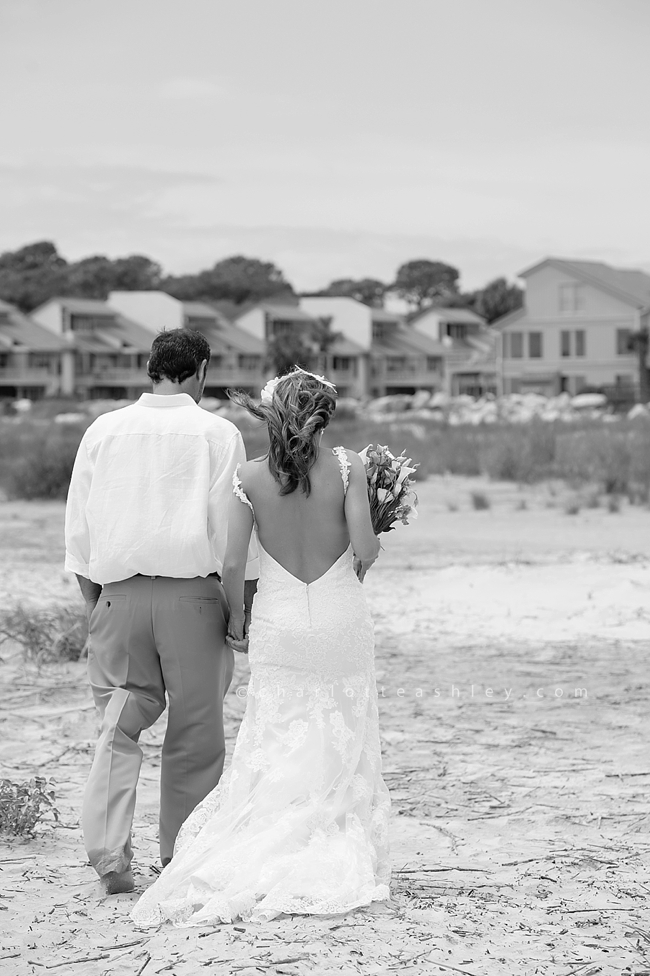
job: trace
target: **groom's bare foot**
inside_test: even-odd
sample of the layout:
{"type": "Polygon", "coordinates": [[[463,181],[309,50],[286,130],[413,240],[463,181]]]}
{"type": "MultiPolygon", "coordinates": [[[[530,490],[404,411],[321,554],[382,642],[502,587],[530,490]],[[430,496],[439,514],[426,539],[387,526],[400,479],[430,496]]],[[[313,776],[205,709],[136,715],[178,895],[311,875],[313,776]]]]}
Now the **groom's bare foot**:
{"type": "Polygon", "coordinates": [[[100,878],[101,883],[104,890],[107,895],[111,895],[130,892],[134,891],[134,878],[130,867],[123,872],[109,872],[100,878]]]}

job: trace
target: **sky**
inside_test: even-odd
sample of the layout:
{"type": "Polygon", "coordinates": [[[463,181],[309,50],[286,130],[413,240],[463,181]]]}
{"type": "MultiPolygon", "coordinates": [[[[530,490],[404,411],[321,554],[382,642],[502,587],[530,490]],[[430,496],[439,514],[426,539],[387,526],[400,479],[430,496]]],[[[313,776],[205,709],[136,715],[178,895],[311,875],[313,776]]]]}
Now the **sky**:
{"type": "Polygon", "coordinates": [[[650,270],[650,0],[0,0],[0,252],[38,240],[53,240],[68,261],[98,253],[116,257],[139,252],[160,261],[168,274],[194,273],[234,253],[274,261],[298,290],[316,289],[339,277],[376,277],[390,283],[400,263],[419,257],[445,261],[460,269],[463,289],[477,288],[499,275],[514,280],[518,272],[547,256],[583,258],[650,270]]]}

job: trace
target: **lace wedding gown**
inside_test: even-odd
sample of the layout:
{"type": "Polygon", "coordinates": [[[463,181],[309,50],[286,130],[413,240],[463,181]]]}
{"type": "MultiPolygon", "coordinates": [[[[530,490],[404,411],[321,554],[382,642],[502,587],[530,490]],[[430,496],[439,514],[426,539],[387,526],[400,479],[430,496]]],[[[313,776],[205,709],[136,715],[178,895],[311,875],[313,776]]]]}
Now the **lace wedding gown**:
{"type": "MultiPolygon", "coordinates": [[[[316,914],[342,913],[389,897],[388,823],[390,799],[382,778],[372,624],[362,587],[353,570],[353,551],[350,546],[318,580],[307,584],[290,574],[260,546],[260,576],[249,637],[250,678],[246,707],[231,762],[218,785],[186,820],[178,836],[173,859],[136,905],[131,916],[139,926],[156,925],[165,920],[184,926],[243,920],[268,920],[281,913],[316,914]]],[[[343,448],[335,448],[346,491],[349,462],[343,448]]],[[[252,508],[236,473],[233,488],[238,497],[252,508]]]]}

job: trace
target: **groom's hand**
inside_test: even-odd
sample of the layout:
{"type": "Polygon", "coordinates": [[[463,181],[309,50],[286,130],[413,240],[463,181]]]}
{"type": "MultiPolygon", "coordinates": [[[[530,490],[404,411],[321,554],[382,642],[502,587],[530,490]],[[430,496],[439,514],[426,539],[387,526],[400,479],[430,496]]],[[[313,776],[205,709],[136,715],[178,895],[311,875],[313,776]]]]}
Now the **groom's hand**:
{"type": "Polygon", "coordinates": [[[238,640],[230,635],[226,635],[226,643],[230,648],[239,653],[248,654],[248,646],[249,642],[247,637],[238,640]]]}

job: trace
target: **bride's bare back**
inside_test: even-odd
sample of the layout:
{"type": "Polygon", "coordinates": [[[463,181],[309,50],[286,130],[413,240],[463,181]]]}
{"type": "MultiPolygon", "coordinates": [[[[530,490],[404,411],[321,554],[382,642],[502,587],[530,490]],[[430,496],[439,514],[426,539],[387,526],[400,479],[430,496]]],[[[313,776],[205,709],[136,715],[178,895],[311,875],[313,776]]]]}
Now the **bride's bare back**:
{"type": "Polygon", "coordinates": [[[372,562],[377,555],[377,541],[372,529],[368,504],[365,474],[362,461],[355,452],[342,450],[342,460],[331,450],[321,449],[309,473],[311,488],[309,496],[299,488],[287,495],[280,495],[280,484],[272,477],[266,457],[248,462],[241,467],[239,473],[243,489],[253,507],[257,524],[259,541],[266,552],[296,578],[307,584],[321,578],[351,544],[356,556],[364,562],[372,562]],[[349,486],[345,494],[341,463],[347,469],[349,486]]]}

